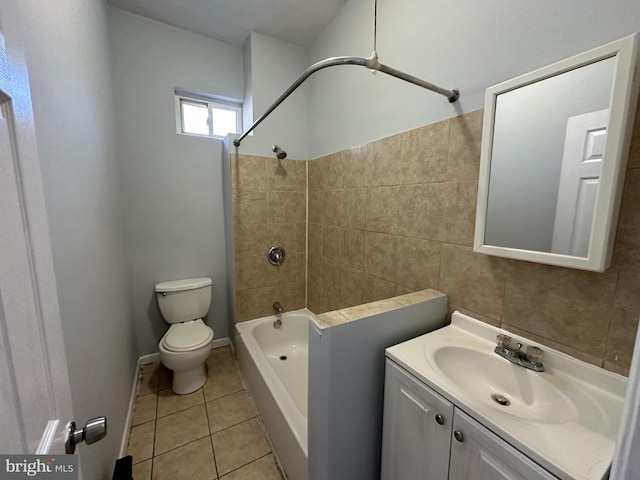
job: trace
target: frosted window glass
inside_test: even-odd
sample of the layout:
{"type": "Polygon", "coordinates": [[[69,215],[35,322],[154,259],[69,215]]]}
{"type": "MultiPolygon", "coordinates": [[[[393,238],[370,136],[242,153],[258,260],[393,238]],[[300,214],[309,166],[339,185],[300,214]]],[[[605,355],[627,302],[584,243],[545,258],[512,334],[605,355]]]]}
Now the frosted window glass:
{"type": "Polygon", "coordinates": [[[237,133],[237,112],[232,110],[217,108],[212,108],[213,126],[213,135],[223,137],[230,133],[237,133]]]}
{"type": "Polygon", "coordinates": [[[182,102],[183,120],[183,129],[185,133],[189,133],[203,135],[209,135],[208,113],[208,109],[207,105],[201,105],[182,102]]]}

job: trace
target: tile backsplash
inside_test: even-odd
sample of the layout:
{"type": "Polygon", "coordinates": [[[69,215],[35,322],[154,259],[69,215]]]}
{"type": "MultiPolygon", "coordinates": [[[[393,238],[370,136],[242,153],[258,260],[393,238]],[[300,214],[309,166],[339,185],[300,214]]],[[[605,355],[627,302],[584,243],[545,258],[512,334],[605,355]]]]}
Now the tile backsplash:
{"type": "Polygon", "coordinates": [[[430,288],[442,291],[449,296],[450,310],[456,309],[614,371],[626,374],[630,363],[640,309],[640,122],[636,117],[612,266],[605,274],[541,265],[479,254],[472,251],[483,114],[480,110],[306,162],[284,161],[279,167],[276,159],[246,156],[232,160],[234,195],[237,321],[271,314],[271,302],[284,298],[297,308],[303,307],[305,285],[308,308],[317,314],[430,288]],[[275,239],[292,245],[293,261],[289,270],[276,275],[265,265],[267,244],[275,239]],[[308,234],[306,285],[304,269],[304,232],[305,164],[308,164],[308,234]]]}

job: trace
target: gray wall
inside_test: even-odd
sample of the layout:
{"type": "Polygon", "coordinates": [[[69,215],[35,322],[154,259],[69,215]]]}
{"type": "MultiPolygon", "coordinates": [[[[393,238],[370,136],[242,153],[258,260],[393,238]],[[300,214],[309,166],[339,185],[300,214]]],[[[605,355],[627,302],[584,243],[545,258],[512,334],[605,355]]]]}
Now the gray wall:
{"type": "Polygon", "coordinates": [[[154,284],[161,281],[200,276],[210,276],[214,278],[212,305],[208,318],[217,339],[227,337],[229,308],[227,295],[223,197],[222,142],[218,140],[177,134],[175,128],[174,87],[238,99],[244,96],[242,49],[114,9],[110,9],[109,15],[119,155],[122,163],[122,195],[125,206],[126,239],[132,283],[132,299],[135,329],[141,354],[157,352],[159,340],[168,327],[158,311],[153,292],[154,284]]]}
{"type": "MultiPolygon", "coordinates": [[[[310,159],[318,157],[482,108],[487,87],[633,33],[640,30],[640,11],[637,0],[623,0],[606,4],[599,0],[571,0],[560,2],[541,2],[493,0],[482,2],[474,0],[427,2],[420,0],[379,1],[377,48],[382,62],[447,88],[458,87],[462,93],[459,102],[453,106],[443,97],[381,74],[373,76],[363,68],[343,67],[329,69],[312,76],[310,94],[310,159]]],[[[373,9],[371,0],[349,0],[331,24],[311,46],[311,62],[331,56],[344,55],[370,56],[372,48],[373,9]]]]}
{"type": "Polygon", "coordinates": [[[83,445],[78,448],[85,479],[110,479],[119,452],[137,356],[130,309],[129,283],[124,246],[123,212],[114,139],[110,71],[105,4],[98,0],[61,0],[54,2],[25,0],[21,3],[29,36],[25,45],[31,85],[36,131],[51,238],[54,265],[75,417],[79,424],[96,415],[107,415],[111,433],[97,445],[83,445]]]}

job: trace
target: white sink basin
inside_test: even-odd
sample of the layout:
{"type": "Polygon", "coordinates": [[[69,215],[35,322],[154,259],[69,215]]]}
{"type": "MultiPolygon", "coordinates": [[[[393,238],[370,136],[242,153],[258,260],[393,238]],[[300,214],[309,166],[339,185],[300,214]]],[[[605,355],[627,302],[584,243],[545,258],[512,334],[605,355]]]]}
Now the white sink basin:
{"type": "Polygon", "coordinates": [[[546,423],[564,423],[575,421],[578,415],[578,407],[563,390],[567,390],[566,383],[549,374],[534,372],[513,364],[494,353],[489,354],[474,349],[452,346],[454,347],[442,347],[432,352],[426,350],[425,355],[431,358],[442,374],[470,396],[503,413],[531,421],[546,423]]]}
{"type": "Polygon", "coordinates": [[[452,317],[451,325],[387,349],[387,356],[406,369],[457,406],[553,473],[561,479],[588,479],[601,478],[606,472],[613,455],[623,407],[626,379],[539,344],[455,312],[452,317]],[[497,334],[508,334],[518,342],[539,347],[544,350],[545,371],[539,373],[514,364],[494,353],[497,334]]]}

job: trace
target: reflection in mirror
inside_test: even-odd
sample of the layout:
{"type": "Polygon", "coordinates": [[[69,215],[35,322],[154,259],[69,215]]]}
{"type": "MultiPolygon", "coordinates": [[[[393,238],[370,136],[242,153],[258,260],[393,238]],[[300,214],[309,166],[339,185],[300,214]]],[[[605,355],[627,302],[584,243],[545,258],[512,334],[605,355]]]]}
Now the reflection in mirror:
{"type": "Polygon", "coordinates": [[[579,244],[585,258],[588,245],[601,157],[583,159],[585,135],[597,140],[597,146],[602,148],[601,130],[606,128],[615,60],[611,58],[497,95],[485,238],[485,244],[546,252],[573,254],[571,240],[579,244]],[[578,120],[595,111],[603,112],[593,121],[605,120],[594,129],[592,125],[578,120]],[[581,227],[573,235],[571,215],[581,214],[581,227]],[[567,130],[568,124],[577,125],[582,131],[567,130]]]}
{"type": "Polygon", "coordinates": [[[550,264],[602,271],[609,265],[630,134],[632,113],[637,97],[637,83],[633,76],[637,63],[636,36],[632,36],[487,89],[474,250],[484,253],[550,264]]]}

